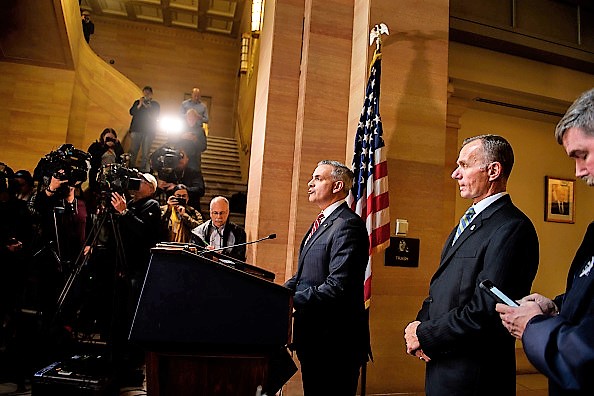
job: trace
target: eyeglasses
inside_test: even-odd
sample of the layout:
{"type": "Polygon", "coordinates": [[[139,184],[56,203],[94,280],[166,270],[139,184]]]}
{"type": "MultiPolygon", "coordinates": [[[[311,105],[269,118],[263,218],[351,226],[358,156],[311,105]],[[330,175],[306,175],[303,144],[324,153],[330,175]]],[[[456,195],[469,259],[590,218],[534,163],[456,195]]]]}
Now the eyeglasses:
{"type": "Polygon", "coordinates": [[[218,215],[222,216],[228,212],[226,211],[210,211],[211,215],[216,216],[220,216],[218,215]]]}

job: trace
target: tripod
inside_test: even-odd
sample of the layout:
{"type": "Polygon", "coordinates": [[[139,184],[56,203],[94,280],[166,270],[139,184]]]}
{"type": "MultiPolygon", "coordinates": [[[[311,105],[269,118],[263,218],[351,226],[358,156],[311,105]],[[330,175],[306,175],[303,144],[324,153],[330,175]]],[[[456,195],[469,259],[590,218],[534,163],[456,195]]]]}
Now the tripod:
{"type": "Polygon", "coordinates": [[[93,223],[93,226],[86,239],[84,246],[79,253],[72,270],[67,279],[57,301],[57,307],[54,320],[58,321],[63,312],[76,284],[80,284],[81,280],[81,275],[91,259],[99,248],[100,237],[103,231],[107,230],[110,233],[108,238],[112,238],[106,250],[115,256],[113,261],[114,265],[111,299],[110,304],[112,316],[109,323],[105,336],[105,342],[107,349],[107,355],[110,361],[113,359],[113,339],[116,315],[112,314],[117,310],[119,295],[117,291],[117,282],[121,276],[122,270],[126,268],[126,259],[122,242],[118,221],[118,216],[104,204],[102,204],[97,217],[93,223]]]}
{"type": "Polygon", "coordinates": [[[42,248],[32,255],[34,258],[38,256],[46,250],[49,251],[56,262],[58,271],[62,272],[64,268],[63,264],[61,251],[60,244],[60,240],[57,216],[58,213],[62,214],[66,211],[64,207],[55,207],[52,209],[53,227],[55,237],[55,241],[51,240],[46,243],[42,248]]]}

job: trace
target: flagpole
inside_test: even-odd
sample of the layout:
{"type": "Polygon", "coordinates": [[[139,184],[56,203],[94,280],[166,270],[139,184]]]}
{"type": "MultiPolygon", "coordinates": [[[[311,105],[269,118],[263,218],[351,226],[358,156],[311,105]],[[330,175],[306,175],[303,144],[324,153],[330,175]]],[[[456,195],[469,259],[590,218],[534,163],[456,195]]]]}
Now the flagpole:
{"type": "Polygon", "coordinates": [[[381,121],[379,114],[379,82],[381,78],[381,47],[383,34],[389,35],[388,28],[383,22],[374,26],[370,33],[370,47],[375,41],[376,47],[373,57],[369,67],[369,77],[366,90],[374,92],[375,79],[377,70],[377,92],[372,93],[369,99],[367,92],[355,140],[355,154],[353,160],[353,169],[356,179],[356,184],[353,188],[348,199],[350,207],[366,221],[370,240],[370,249],[364,284],[365,295],[364,299],[367,328],[366,338],[368,343],[367,356],[361,367],[361,396],[366,396],[367,362],[373,359],[369,331],[369,310],[371,287],[371,266],[373,253],[380,251],[389,244],[389,225],[388,196],[387,191],[374,191],[373,186],[367,187],[368,179],[373,180],[377,174],[379,178],[387,177],[387,166],[384,159],[380,153],[376,163],[375,151],[380,152],[383,145],[381,121]],[[379,202],[378,207],[367,207],[367,193],[375,195],[379,202]],[[363,141],[371,141],[371,156],[364,155],[362,149],[367,145],[363,141]],[[383,223],[376,224],[376,211],[383,212],[383,223]],[[379,141],[375,142],[369,127],[375,130],[375,135],[379,135],[379,141]],[[368,175],[366,171],[370,166],[372,170],[376,165],[380,168],[377,172],[373,170],[368,175]],[[375,96],[377,107],[369,100],[375,96]],[[375,112],[373,120],[365,118],[375,112]],[[387,214],[387,225],[385,218],[387,214]],[[368,111],[373,107],[373,111],[368,111]],[[365,108],[369,105],[369,109],[365,108]]]}

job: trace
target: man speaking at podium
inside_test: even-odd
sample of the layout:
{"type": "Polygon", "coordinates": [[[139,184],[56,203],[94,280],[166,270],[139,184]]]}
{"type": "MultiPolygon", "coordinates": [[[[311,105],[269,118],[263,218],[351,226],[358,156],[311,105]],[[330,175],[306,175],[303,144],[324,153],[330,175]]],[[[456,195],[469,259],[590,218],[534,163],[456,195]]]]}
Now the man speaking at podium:
{"type": "Polygon", "coordinates": [[[297,273],[284,285],[294,291],[294,307],[293,346],[301,365],[304,396],[323,395],[336,395],[347,396],[356,394],[360,366],[366,360],[369,344],[369,329],[365,318],[363,289],[365,268],[368,260],[369,239],[365,225],[361,218],[346,205],[345,199],[353,183],[354,173],[344,165],[335,161],[324,160],[319,162],[308,184],[309,201],[317,205],[322,210],[301,243],[297,273]]]}

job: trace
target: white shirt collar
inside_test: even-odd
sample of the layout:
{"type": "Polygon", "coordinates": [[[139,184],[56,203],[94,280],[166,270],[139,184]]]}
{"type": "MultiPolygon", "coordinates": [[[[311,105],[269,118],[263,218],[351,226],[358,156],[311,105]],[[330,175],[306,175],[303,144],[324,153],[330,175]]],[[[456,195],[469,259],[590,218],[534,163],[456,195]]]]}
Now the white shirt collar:
{"type": "Polygon", "coordinates": [[[322,211],[324,215],[324,219],[323,217],[321,224],[322,223],[345,201],[344,199],[336,202],[327,207],[322,211]]]}
{"type": "Polygon", "coordinates": [[[504,191],[504,192],[497,193],[487,197],[475,204],[473,206],[475,210],[475,216],[477,215],[497,200],[505,195],[509,194],[508,193],[504,191]]]}

